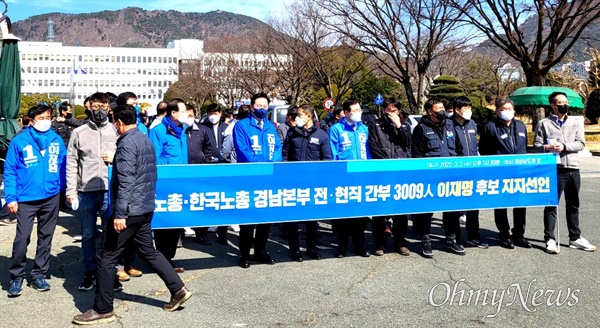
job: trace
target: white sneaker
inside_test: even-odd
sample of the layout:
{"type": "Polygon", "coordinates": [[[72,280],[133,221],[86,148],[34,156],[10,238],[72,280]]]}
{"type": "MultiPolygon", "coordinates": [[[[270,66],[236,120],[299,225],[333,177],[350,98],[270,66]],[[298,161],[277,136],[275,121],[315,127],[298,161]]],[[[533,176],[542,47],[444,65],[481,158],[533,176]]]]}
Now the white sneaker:
{"type": "Polygon", "coordinates": [[[232,231],[237,232],[241,231],[240,230],[240,226],[238,225],[231,225],[230,227],[232,231]]]}
{"type": "Polygon", "coordinates": [[[461,215],[459,218],[459,223],[462,225],[466,224],[466,215],[461,215]]]}
{"type": "Polygon", "coordinates": [[[76,235],[78,236],[74,236],[73,239],[74,242],[81,242],[82,240],[82,236],[80,235],[76,235]]]}
{"type": "Polygon", "coordinates": [[[590,251],[591,252],[596,250],[596,246],[593,245],[589,243],[589,241],[582,237],[581,237],[575,241],[570,241],[570,248],[574,248],[579,249],[586,251],[590,251]]]}
{"type": "Polygon", "coordinates": [[[554,239],[549,239],[546,243],[546,252],[550,254],[557,254],[559,253],[556,242],[554,239]]]}
{"type": "Polygon", "coordinates": [[[195,231],[192,229],[188,227],[186,227],[185,229],[184,227],[184,232],[185,236],[195,236],[195,231]]]}

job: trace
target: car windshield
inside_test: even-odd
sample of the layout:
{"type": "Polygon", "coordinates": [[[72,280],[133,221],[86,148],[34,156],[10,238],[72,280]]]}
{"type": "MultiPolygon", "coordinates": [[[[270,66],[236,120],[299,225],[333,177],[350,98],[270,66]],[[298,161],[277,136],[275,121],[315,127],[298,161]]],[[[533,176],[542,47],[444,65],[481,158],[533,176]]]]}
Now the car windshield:
{"type": "Polygon", "coordinates": [[[288,112],[287,108],[283,109],[280,109],[276,111],[277,116],[275,122],[278,123],[282,123],[286,122],[287,110],[288,112]]]}

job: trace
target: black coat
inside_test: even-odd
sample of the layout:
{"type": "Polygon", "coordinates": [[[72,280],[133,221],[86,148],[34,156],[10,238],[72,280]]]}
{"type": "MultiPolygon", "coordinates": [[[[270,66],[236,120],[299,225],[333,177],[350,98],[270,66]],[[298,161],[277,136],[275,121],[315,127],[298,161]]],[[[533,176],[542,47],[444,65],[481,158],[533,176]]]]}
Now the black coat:
{"type": "MultiPolygon", "coordinates": [[[[212,128],[209,129],[202,125],[198,126],[195,124],[186,130],[188,151],[188,164],[204,164],[213,162],[212,158],[219,158],[214,156],[214,153],[208,132],[212,133],[212,128]]],[[[214,133],[213,135],[212,134],[214,140],[214,133]]]]}
{"type": "Polygon", "coordinates": [[[282,148],[283,161],[310,161],[331,160],[332,158],[331,147],[329,137],[327,133],[321,129],[314,126],[308,129],[308,130],[296,127],[294,128],[290,128],[282,148]]]}
{"type": "Polygon", "coordinates": [[[54,119],[51,123],[51,127],[53,131],[57,133],[62,139],[65,145],[65,147],[68,146],[69,140],[71,136],[72,132],[72,129],[67,125],[63,122],[58,122],[54,119]]]}
{"type": "Polygon", "coordinates": [[[525,124],[518,120],[513,119],[509,127],[499,118],[497,118],[492,121],[487,122],[483,129],[480,136],[479,151],[481,155],[492,155],[515,154],[527,154],[527,133],[525,124]]]}
{"type": "Polygon", "coordinates": [[[117,146],[113,161],[113,168],[111,181],[110,206],[115,218],[122,219],[131,216],[136,216],[145,214],[154,211],[155,207],[155,201],[157,174],[156,161],[154,147],[150,139],[136,128],[132,128],[117,139],[117,146]]]}
{"type": "Polygon", "coordinates": [[[205,129],[205,133],[210,143],[211,147],[212,154],[212,158],[217,159],[217,162],[222,162],[220,163],[227,162],[222,159],[220,154],[220,150],[223,144],[224,138],[225,138],[224,133],[228,125],[222,122],[219,123],[217,130],[217,134],[218,138],[216,138],[214,133],[213,124],[207,120],[200,125],[199,126],[200,130],[205,129]]]}
{"type": "Polygon", "coordinates": [[[438,123],[433,122],[427,114],[421,118],[419,123],[415,128],[412,135],[412,145],[411,150],[413,158],[434,157],[445,157],[456,156],[456,150],[455,152],[456,143],[454,129],[452,122],[448,118],[438,123]]]}
{"type": "Polygon", "coordinates": [[[465,120],[462,125],[456,120],[454,115],[452,119],[453,124],[455,133],[455,137],[457,141],[456,148],[457,156],[478,156],[477,131],[477,127],[476,123],[472,120],[465,120]]]}
{"type": "Polygon", "coordinates": [[[410,144],[410,127],[406,128],[404,125],[399,128],[397,128],[387,120],[382,118],[368,123],[367,124],[369,132],[368,141],[371,153],[371,157],[375,159],[384,159],[407,158],[410,144]]]}

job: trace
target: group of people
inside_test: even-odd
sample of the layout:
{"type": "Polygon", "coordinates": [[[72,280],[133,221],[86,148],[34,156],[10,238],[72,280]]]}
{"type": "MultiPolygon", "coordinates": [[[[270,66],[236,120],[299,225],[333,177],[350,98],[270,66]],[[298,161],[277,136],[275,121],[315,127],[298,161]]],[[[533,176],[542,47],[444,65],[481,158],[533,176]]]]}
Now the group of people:
{"type": "MultiPolygon", "coordinates": [[[[477,126],[472,119],[472,105],[467,97],[458,97],[448,104],[437,98],[428,99],[424,107],[425,113],[412,133],[407,111],[393,97],[384,102],[382,117],[363,124],[361,103],[350,99],[331,114],[327,124],[319,124],[311,105],[289,106],[286,123],[277,126],[266,117],[270,100],[264,92],[253,95],[249,105],[240,106],[235,120],[232,112],[224,112],[218,104],[208,106],[206,119],[201,122],[195,118],[195,109],[178,98],[158,104],[156,117],[149,123],[140,112],[136,95],[128,91],[118,96],[105,93],[94,93],[85,102],[87,119],[73,119],[71,107],[61,105],[59,118],[51,122],[51,108],[43,104],[32,107],[27,115],[32,121],[11,141],[6,158],[4,177],[7,210],[17,215],[17,228],[9,272],[11,277],[8,296],[20,296],[25,278],[26,251],[34,221],[37,217],[38,244],[30,285],[42,292],[51,289],[45,278],[49,267],[50,247],[61,202],[61,191],[81,222],[84,277],[79,289],[85,291],[97,288],[94,308],[73,318],[74,322],[82,324],[113,321],[112,306],[114,292],[123,289],[118,281],[143,275],[133,264],[137,254],[156,271],[171,292],[171,299],[163,308],[172,312],[192,296],[177,274],[186,270],[173,262],[183,229],[150,229],[155,200],[156,165],[262,162],[390,159],[517,154],[526,154],[527,132],[524,123],[514,118],[514,104],[508,99],[497,99],[496,105],[497,118],[486,123],[477,142],[477,126]],[[96,236],[98,216],[103,234],[99,246],[96,236]],[[112,178],[109,186],[108,165],[112,165],[112,178]]],[[[597,249],[580,235],[578,211],[580,181],[577,154],[585,145],[582,122],[568,117],[568,101],[564,93],[553,93],[549,99],[551,114],[538,124],[534,144],[535,152],[554,152],[560,159],[558,166],[558,194],[565,193],[570,247],[591,251],[597,249]]],[[[479,211],[443,212],[446,251],[461,255],[465,254],[461,236],[460,217],[466,217],[466,243],[474,247],[487,248],[479,233],[479,211]]],[[[239,267],[249,268],[252,262],[275,264],[266,248],[271,224],[241,225],[239,233],[239,267]]],[[[406,241],[409,219],[407,215],[372,217],[372,230],[376,256],[385,254],[386,236],[390,223],[394,238],[394,251],[406,256],[410,254],[406,241]]],[[[363,257],[371,256],[365,245],[366,218],[338,218],[331,223],[338,242],[335,257],[345,257],[352,237],[352,252],[363,257]]],[[[494,214],[502,248],[532,247],[525,237],[526,208],[514,208],[512,232],[506,209],[495,209],[494,214]]],[[[292,260],[301,262],[305,257],[321,259],[317,245],[318,225],[315,220],[306,223],[306,253],[300,252],[299,222],[284,223],[292,260]]],[[[421,239],[421,255],[433,258],[430,234],[433,212],[412,215],[413,224],[421,239]]],[[[554,231],[557,218],[556,206],[544,209],[544,233],[547,253],[558,253],[554,231]]],[[[207,228],[195,228],[196,241],[208,246],[207,228]]],[[[228,244],[226,227],[217,227],[219,244],[228,244]]]]}

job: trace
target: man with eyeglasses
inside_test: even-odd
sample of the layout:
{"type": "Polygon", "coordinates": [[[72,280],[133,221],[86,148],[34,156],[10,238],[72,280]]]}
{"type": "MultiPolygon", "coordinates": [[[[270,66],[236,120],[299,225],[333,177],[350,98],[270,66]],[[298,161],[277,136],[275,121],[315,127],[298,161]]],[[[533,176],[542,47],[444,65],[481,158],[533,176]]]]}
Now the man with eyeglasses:
{"type": "MultiPolygon", "coordinates": [[[[269,103],[269,97],[264,93],[257,93],[251,97],[251,104],[250,115],[236,123],[233,130],[233,142],[238,163],[253,162],[278,162],[282,160],[282,144],[277,132],[274,124],[268,120],[266,116],[269,103]]],[[[240,226],[239,240],[240,256],[239,266],[243,268],[250,268],[250,262],[249,257],[251,248],[254,243],[254,251],[253,260],[257,262],[273,265],[274,261],[266,250],[271,224],[258,224],[256,225],[244,225],[240,226]],[[256,235],[254,238],[254,232],[256,228],[256,235]]]]}
{"type": "Polygon", "coordinates": [[[11,140],[6,156],[4,173],[5,198],[9,212],[17,214],[17,227],[9,269],[11,281],[8,290],[8,297],[16,297],[21,294],[22,286],[26,276],[25,269],[27,258],[27,248],[33,228],[34,220],[38,216],[37,233],[37,245],[35,258],[31,276],[30,286],[39,291],[47,291],[51,289],[45,278],[48,273],[52,240],[56,225],[59,211],[60,191],[65,187],[65,167],[66,149],[60,136],[50,129],[51,125],[51,108],[43,103],[29,109],[28,115],[31,119],[29,128],[18,134],[11,140]]]}
{"type": "Polygon", "coordinates": [[[108,165],[112,163],[112,159],[116,148],[116,141],[118,137],[114,127],[108,120],[109,106],[109,97],[104,93],[94,93],[90,98],[90,120],[85,124],[75,129],[72,134],[67,149],[67,188],[66,192],[67,202],[71,204],[80,220],[82,235],[82,257],[84,277],[79,287],[79,291],[88,291],[94,288],[96,280],[97,263],[96,256],[96,225],[98,216],[100,216],[102,229],[104,230],[108,216],[107,210],[108,206],[107,192],[108,188],[108,165]]]}
{"type": "MultiPolygon", "coordinates": [[[[579,225],[579,203],[580,177],[578,152],[585,148],[585,141],[583,125],[582,121],[568,116],[569,104],[566,94],[562,92],[554,92],[549,97],[549,101],[552,112],[548,117],[540,121],[537,126],[534,141],[534,150],[541,153],[548,152],[556,154],[561,161],[557,164],[558,182],[558,198],[564,191],[565,197],[566,217],[569,234],[570,247],[587,251],[595,251],[596,247],[586,239],[582,237],[579,225]]],[[[546,253],[555,254],[559,252],[554,233],[557,217],[557,207],[552,206],[544,208],[544,239],[546,243],[546,253]]]]}

